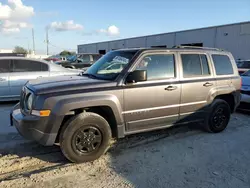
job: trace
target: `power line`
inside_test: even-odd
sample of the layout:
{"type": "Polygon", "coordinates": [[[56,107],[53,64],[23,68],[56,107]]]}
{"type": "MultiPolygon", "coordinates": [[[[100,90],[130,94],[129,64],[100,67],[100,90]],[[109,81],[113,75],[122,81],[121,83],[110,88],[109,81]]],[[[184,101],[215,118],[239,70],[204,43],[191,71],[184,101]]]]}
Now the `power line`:
{"type": "Polygon", "coordinates": [[[58,48],[62,50],[73,51],[77,50],[75,49],[68,49],[70,48],[67,49],[60,47],[50,43],[49,41],[49,45],[54,46],[52,47],[58,48]]]}

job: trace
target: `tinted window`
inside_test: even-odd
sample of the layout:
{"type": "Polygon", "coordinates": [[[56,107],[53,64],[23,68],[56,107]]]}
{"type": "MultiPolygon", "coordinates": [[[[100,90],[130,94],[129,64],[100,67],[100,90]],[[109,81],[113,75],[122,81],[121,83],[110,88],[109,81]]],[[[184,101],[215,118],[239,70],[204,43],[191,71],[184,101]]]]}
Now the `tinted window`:
{"type": "Polygon", "coordinates": [[[49,68],[47,64],[43,63],[41,63],[41,71],[49,71],[49,68]]]}
{"type": "Polygon", "coordinates": [[[182,58],[183,74],[184,77],[194,77],[201,76],[210,75],[210,72],[206,55],[192,54],[182,54],[181,57],[182,58]]]}
{"type": "Polygon", "coordinates": [[[141,60],[137,66],[136,70],[147,70],[147,80],[162,79],[167,78],[171,78],[175,77],[175,70],[174,55],[170,54],[168,55],[160,54],[156,54],[154,55],[150,55],[146,56],[141,60]]]}
{"type": "Polygon", "coordinates": [[[0,73],[6,73],[10,72],[10,60],[0,60],[0,73]]]}
{"type": "Polygon", "coordinates": [[[210,75],[210,72],[207,59],[206,55],[200,55],[201,60],[202,64],[203,75],[210,75]]]}
{"type": "Polygon", "coordinates": [[[250,61],[239,61],[241,62],[237,62],[237,67],[240,68],[244,68],[249,69],[250,67],[250,61]]]}
{"type": "Polygon", "coordinates": [[[27,60],[14,60],[13,68],[13,72],[28,72],[41,71],[41,63],[39,62],[27,60]]]}
{"type": "Polygon", "coordinates": [[[90,61],[90,56],[88,55],[80,55],[79,58],[82,63],[85,63],[90,61]]]}
{"type": "Polygon", "coordinates": [[[228,56],[224,55],[212,55],[213,60],[217,76],[218,75],[224,75],[233,74],[233,68],[230,60],[228,56]]]}

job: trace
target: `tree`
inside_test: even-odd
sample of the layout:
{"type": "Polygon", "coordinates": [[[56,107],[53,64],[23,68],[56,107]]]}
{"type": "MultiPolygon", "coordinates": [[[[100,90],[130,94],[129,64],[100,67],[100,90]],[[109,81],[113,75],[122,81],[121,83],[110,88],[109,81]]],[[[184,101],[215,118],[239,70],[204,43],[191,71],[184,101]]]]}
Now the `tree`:
{"type": "Polygon", "coordinates": [[[66,50],[62,51],[59,55],[64,56],[69,56],[77,54],[74,52],[72,52],[66,50]]]}
{"type": "Polygon", "coordinates": [[[27,54],[28,54],[28,51],[24,48],[20,46],[15,46],[14,51],[13,49],[13,53],[27,54]]]}

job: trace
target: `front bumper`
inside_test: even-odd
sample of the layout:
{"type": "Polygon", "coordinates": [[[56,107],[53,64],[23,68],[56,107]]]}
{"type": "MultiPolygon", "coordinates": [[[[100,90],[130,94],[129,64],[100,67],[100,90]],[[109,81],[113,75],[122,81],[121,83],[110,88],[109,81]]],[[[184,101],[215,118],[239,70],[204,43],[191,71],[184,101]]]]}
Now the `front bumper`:
{"type": "Polygon", "coordinates": [[[31,140],[33,140],[43,145],[53,145],[55,141],[57,134],[53,133],[46,133],[42,131],[42,128],[46,126],[46,121],[45,119],[40,117],[34,116],[28,115],[30,116],[24,116],[21,112],[19,102],[17,105],[16,104],[10,114],[10,118],[11,126],[15,126],[18,132],[25,138],[31,140]]]}

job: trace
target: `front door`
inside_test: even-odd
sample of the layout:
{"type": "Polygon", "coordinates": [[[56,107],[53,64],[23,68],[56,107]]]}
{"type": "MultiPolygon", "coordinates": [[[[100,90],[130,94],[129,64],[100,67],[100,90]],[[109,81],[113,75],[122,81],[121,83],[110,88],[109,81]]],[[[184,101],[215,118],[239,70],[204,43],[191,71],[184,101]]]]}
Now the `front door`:
{"type": "Polygon", "coordinates": [[[7,59],[5,60],[1,59],[3,60],[0,60],[0,100],[3,99],[4,101],[4,98],[9,97],[10,93],[9,82],[10,63],[11,61],[7,59]]]}
{"type": "Polygon", "coordinates": [[[176,63],[175,54],[171,53],[156,53],[142,55],[138,60],[134,70],[142,69],[147,70],[147,81],[137,83],[129,84],[125,84],[124,95],[124,113],[123,113],[125,121],[127,122],[126,127],[126,132],[133,132],[147,130],[157,129],[161,127],[166,127],[174,124],[178,120],[179,116],[179,105],[180,101],[181,85],[179,84],[178,75],[176,75],[176,63]]]}
{"type": "Polygon", "coordinates": [[[180,58],[182,61],[181,66],[182,64],[182,74],[181,78],[182,88],[181,98],[180,115],[180,122],[184,122],[202,119],[204,114],[206,110],[205,109],[206,105],[210,103],[212,99],[210,96],[214,94],[216,87],[216,82],[213,74],[212,67],[207,54],[203,53],[195,53],[181,53],[180,58]]]}
{"type": "Polygon", "coordinates": [[[12,67],[12,72],[11,72],[9,77],[10,85],[10,94],[14,97],[19,97],[21,92],[22,87],[25,85],[27,81],[35,79],[49,76],[48,65],[45,64],[41,62],[37,61],[28,60],[24,60],[20,59],[21,60],[13,60],[12,67]]]}

